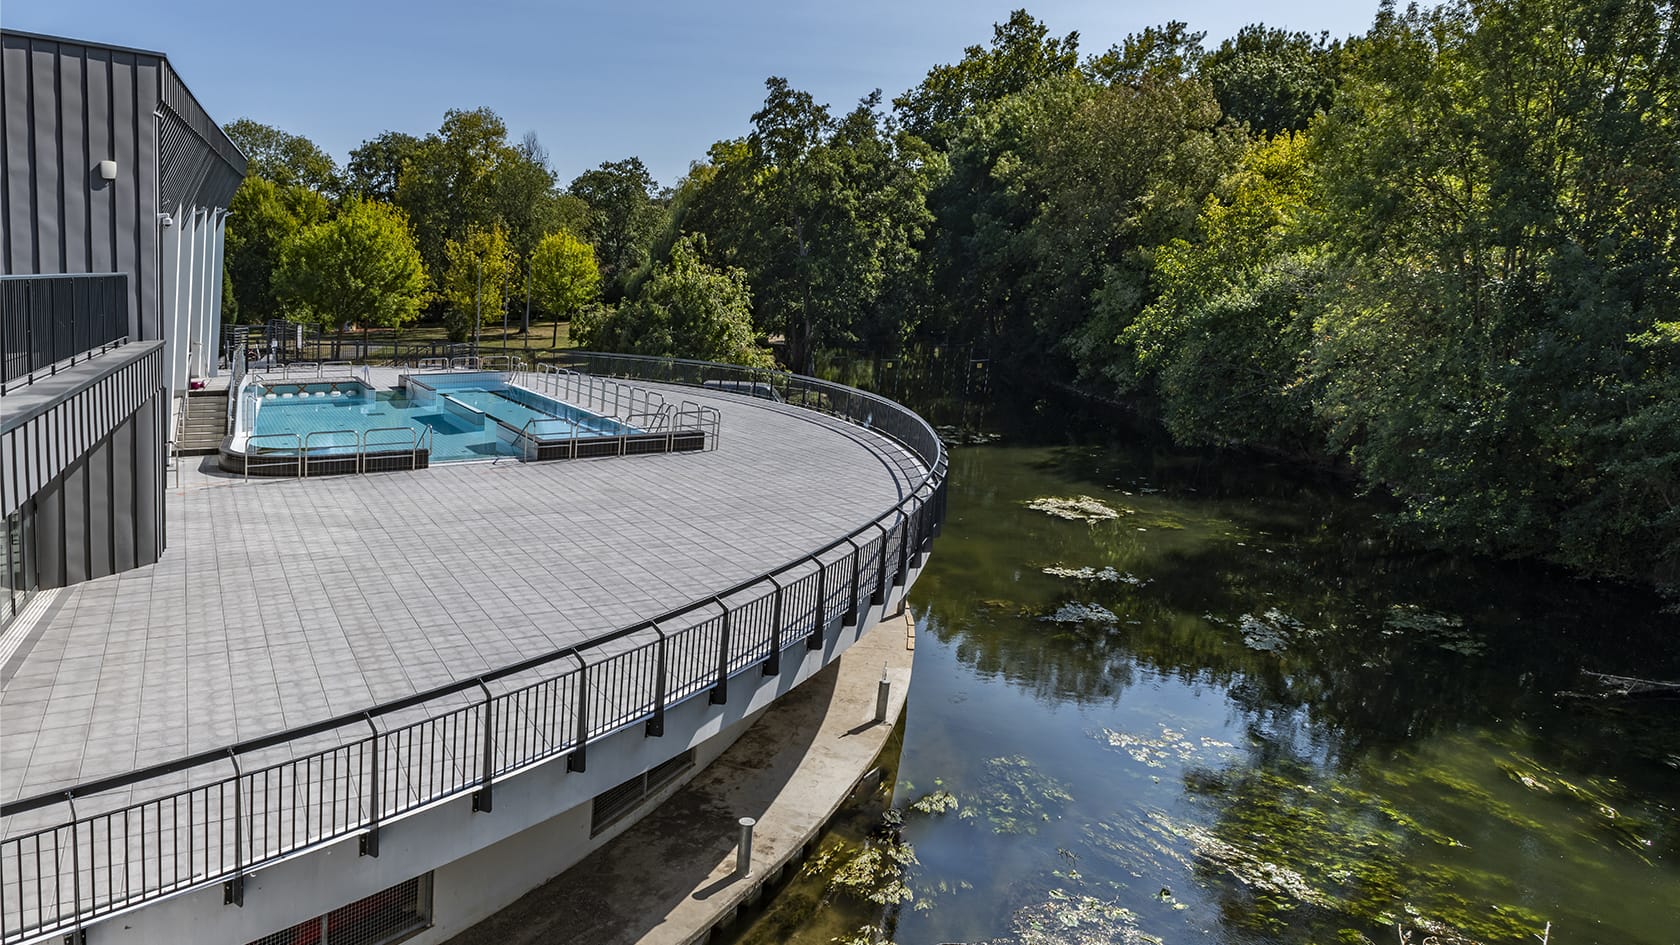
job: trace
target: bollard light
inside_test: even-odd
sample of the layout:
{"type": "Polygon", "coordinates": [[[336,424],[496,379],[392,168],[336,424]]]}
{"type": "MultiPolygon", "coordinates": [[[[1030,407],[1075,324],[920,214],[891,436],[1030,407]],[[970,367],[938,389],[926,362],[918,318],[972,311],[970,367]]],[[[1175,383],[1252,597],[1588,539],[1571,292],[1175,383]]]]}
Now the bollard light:
{"type": "Polygon", "coordinates": [[[756,823],[755,819],[751,817],[743,817],[738,820],[739,834],[736,874],[742,877],[750,876],[752,848],[753,829],[756,823]]]}
{"type": "Polygon", "coordinates": [[[887,665],[883,663],[883,674],[879,682],[875,718],[876,722],[886,722],[890,693],[890,684],[887,672],[887,665]]]}

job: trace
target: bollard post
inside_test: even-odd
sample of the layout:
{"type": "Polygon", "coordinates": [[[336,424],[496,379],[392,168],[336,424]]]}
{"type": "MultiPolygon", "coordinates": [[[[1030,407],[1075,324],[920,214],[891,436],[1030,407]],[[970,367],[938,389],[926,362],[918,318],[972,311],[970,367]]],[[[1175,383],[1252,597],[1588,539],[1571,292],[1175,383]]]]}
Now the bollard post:
{"type": "Polygon", "coordinates": [[[751,817],[743,817],[738,820],[739,830],[739,839],[737,857],[736,875],[742,877],[750,875],[751,865],[753,829],[756,823],[755,819],[751,817]]]}
{"type": "Polygon", "coordinates": [[[883,674],[879,682],[875,717],[874,722],[885,722],[887,718],[888,705],[890,693],[890,684],[887,673],[887,665],[883,663],[883,674]]]}

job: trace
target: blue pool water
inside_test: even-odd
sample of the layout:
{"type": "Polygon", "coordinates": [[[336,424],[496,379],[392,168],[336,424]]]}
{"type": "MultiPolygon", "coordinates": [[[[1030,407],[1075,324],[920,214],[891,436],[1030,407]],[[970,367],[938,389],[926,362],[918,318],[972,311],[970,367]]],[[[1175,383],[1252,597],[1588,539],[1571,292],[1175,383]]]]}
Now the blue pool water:
{"type": "Polygon", "coordinates": [[[264,397],[256,415],[252,449],[290,451],[303,444],[311,454],[351,453],[364,441],[369,449],[407,450],[420,436],[430,448],[430,462],[449,462],[520,455],[516,432],[528,429],[539,439],[614,436],[641,431],[520,388],[494,389],[451,387],[412,398],[400,391],[376,391],[363,387],[328,389],[323,385],[293,385],[284,389],[293,394],[264,397]],[[487,420],[483,414],[500,421],[504,426],[487,420]]]}

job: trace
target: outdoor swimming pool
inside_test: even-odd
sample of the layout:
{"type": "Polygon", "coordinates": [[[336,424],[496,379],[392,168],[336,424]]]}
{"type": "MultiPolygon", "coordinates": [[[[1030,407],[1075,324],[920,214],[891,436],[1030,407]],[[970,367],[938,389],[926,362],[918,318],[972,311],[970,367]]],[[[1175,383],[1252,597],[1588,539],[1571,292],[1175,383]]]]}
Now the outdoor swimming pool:
{"type": "Polygon", "coordinates": [[[521,455],[538,442],[634,435],[642,430],[521,388],[509,386],[490,374],[454,377],[410,377],[403,389],[379,390],[358,382],[330,381],[255,385],[240,405],[255,417],[241,417],[241,429],[248,429],[247,451],[261,454],[294,453],[300,449],[312,456],[350,455],[359,452],[427,450],[430,462],[455,462],[521,455]]]}

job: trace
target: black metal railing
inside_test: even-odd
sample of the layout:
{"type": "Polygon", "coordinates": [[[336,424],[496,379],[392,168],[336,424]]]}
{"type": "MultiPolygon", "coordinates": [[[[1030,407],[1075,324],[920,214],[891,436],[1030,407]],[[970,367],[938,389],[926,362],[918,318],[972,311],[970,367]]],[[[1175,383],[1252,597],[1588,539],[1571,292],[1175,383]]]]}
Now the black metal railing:
{"type": "Polygon", "coordinates": [[[0,392],[33,382],[83,358],[99,354],[126,341],[129,333],[127,275],[119,273],[76,275],[0,275],[0,392]]]}
{"type": "MultiPolygon", "coordinates": [[[[103,916],[187,889],[222,883],[228,902],[243,902],[245,874],[261,865],[358,833],[363,853],[377,854],[380,825],[440,800],[471,794],[475,811],[491,811],[496,780],[564,755],[572,770],[585,770],[587,745],[629,725],[642,724],[649,736],[663,735],[665,713],[679,702],[705,694],[713,703],[727,702],[731,678],[753,671],[779,674],[784,654],[821,649],[841,627],[866,625],[874,607],[891,608],[894,588],[906,588],[944,521],[947,461],[941,442],[914,412],[875,395],[810,378],[779,374],[772,381],[787,401],[855,423],[897,441],[918,458],[922,471],[901,500],[841,538],[763,574],[647,620],[471,678],[332,719],[1,806],[9,835],[0,841],[0,944],[79,928],[103,916]]],[[[680,383],[744,376],[730,366],[587,354],[581,357],[634,376],[680,383]]]]}

